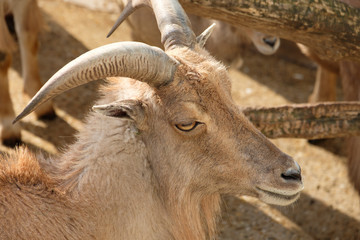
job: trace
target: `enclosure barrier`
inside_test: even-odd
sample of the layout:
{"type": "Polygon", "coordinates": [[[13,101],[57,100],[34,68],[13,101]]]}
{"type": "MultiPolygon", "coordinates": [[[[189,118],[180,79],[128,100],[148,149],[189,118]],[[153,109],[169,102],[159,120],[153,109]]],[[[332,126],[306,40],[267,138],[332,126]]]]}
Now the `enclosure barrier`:
{"type": "Polygon", "coordinates": [[[244,113],[256,127],[268,137],[271,138],[297,138],[316,139],[342,137],[360,135],[360,102],[326,102],[328,103],[306,104],[296,104],[277,107],[250,107],[242,109],[244,113]]]}

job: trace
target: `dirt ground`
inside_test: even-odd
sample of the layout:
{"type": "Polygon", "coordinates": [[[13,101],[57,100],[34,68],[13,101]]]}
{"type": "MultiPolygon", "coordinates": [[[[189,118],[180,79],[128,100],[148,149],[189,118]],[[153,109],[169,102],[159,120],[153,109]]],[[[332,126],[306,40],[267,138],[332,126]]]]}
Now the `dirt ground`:
{"type": "MultiPolygon", "coordinates": [[[[223,218],[221,222],[219,239],[289,240],[302,239],[316,239],[353,240],[360,239],[360,198],[348,181],[346,165],[347,160],[342,147],[343,139],[330,141],[320,145],[313,145],[302,139],[277,139],[272,141],[282,150],[295,158],[303,169],[305,189],[300,199],[294,205],[287,207],[270,206],[250,197],[224,197],[224,207],[223,218]]],[[[262,56],[251,47],[243,52],[244,65],[238,70],[229,68],[233,83],[233,97],[239,105],[262,105],[273,106],[292,102],[297,103],[306,102],[314,83],[316,66],[298,53],[291,43],[285,42],[276,56],[262,56]]],[[[85,51],[111,42],[131,40],[128,26],[124,23],[110,39],[104,38],[118,15],[92,11],[58,0],[38,0],[48,27],[41,36],[41,42],[39,59],[42,79],[47,80],[62,66],[85,51]]],[[[21,122],[23,140],[33,151],[42,151],[52,155],[58,154],[64,146],[74,141],[74,135],[82,126],[82,121],[96,97],[96,89],[100,81],[69,91],[54,99],[54,103],[58,117],[53,120],[38,121],[31,115],[21,122]]],[[[21,86],[21,66],[17,52],[10,74],[11,91],[17,114],[24,108],[26,100],[20,98],[21,86]]],[[[10,148],[0,145],[0,152],[10,152],[10,148]]]]}

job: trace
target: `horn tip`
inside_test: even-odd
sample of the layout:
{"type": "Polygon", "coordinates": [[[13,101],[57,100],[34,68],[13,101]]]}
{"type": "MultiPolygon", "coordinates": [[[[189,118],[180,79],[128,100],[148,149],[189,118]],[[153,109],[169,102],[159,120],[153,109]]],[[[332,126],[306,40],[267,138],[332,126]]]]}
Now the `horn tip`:
{"type": "Polygon", "coordinates": [[[12,124],[15,124],[22,119],[28,115],[34,110],[33,106],[34,105],[30,102],[23,110],[20,114],[18,114],[16,118],[13,120],[12,124]]]}
{"type": "Polygon", "coordinates": [[[106,38],[109,38],[112,34],[114,31],[112,30],[110,30],[108,34],[107,33],[106,38]]]}
{"type": "Polygon", "coordinates": [[[13,125],[17,123],[17,122],[23,118],[22,114],[19,114],[12,122],[13,125]]]}

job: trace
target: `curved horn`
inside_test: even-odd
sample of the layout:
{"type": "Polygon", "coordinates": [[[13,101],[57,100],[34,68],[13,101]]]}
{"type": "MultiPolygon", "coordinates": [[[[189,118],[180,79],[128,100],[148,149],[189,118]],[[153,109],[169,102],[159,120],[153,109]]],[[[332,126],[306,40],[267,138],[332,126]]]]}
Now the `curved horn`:
{"type": "Polygon", "coordinates": [[[14,123],[27,115],[37,108],[41,104],[53,97],[63,92],[92,81],[108,77],[120,76],[132,78],[149,83],[152,87],[158,87],[166,84],[172,81],[176,69],[178,64],[178,61],[169,56],[161,49],[137,42],[120,42],[106,45],[87,52],[72,61],[66,65],[51,77],[47,82],[31,100],[22,112],[15,118],[14,123]]]}
{"type": "Polygon", "coordinates": [[[164,46],[165,51],[171,48],[178,46],[185,46],[191,48],[193,48],[196,42],[196,38],[194,33],[191,28],[191,24],[186,14],[183,9],[178,0],[129,0],[123,11],[112,28],[107,36],[110,36],[123,21],[137,9],[143,6],[151,6],[154,12],[156,18],[157,24],[161,34],[161,41],[164,46]]]}
{"type": "Polygon", "coordinates": [[[193,48],[196,42],[196,38],[194,33],[191,28],[191,24],[185,12],[180,4],[177,0],[151,0],[151,4],[157,21],[157,24],[161,33],[161,41],[164,46],[165,51],[171,48],[178,46],[185,46],[191,48],[193,48]]]}
{"type": "Polygon", "coordinates": [[[114,31],[119,27],[124,20],[132,14],[135,10],[144,6],[149,6],[150,8],[150,4],[145,0],[129,0],[128,2],[121,13],[121,14],[117,20],[116,21],[114,25],[111,29],[107,35],[107,38],[111,36],[114,31]]]}

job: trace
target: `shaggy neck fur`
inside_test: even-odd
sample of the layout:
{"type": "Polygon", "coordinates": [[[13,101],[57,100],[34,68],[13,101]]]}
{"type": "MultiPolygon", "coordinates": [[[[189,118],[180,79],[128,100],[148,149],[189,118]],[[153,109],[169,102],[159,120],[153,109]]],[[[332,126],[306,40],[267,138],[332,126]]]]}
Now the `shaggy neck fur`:
{"type": "Polygon", "coordinates": [[[130,121],[109,118],[94,114],[89,117],[85,129],[80,133],[78,142],[71,146],[67,154],[52,163],[57,165],[55,175],[60,176],[61,189],[75,199],[91,201],[97,223],[99,236],[109,239],[215,239],[216,218],[220,211],[220,198],[218,194],[203,196],[193,191],[192,186],[178,185],[179,181],[169,177],[177,173],[166,173],[154,174],[152,167],[153,163],[149,161],[144,142],[136,135],[137,131],[130,121]],[[158,178],[161,174],[163,184],[160,187],[158,178]],[[107,122],[106,126],[94,123],[107,122]]]}
{"type": "MultiPolygon", "coordinates": [[[[62,156],[60,162],[52,163],[58,169],[55,175],[60,177],[61,189],[75,199],[85,200],[93,203],[92,210],[95,215],[98,236],[107,239],[214,239],[216,232],[216,218],[220,212],[220,195],[216,193],[205,193],[194,186],[191,177],[197,173],[183,174],[172,160],[158,154],[152,155],[146,149],[151,149],[152,139],[142,136],[131,121],[117,118],[106,117],[97,113],[89,115],[85,128],[79,135],[77,143],[71,146],[66,155],[62,156]]],[[[98,104],[108,103],[118,99],[120,89],[127,89],[120,94],[125,95],[132,89],[125,86],[126,82],[119,82],[118,78],[116,82],[110,81],[110,85],[103,88],[104,97],[98,104]]]]}

